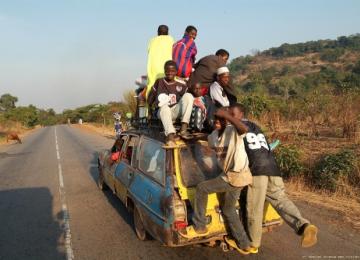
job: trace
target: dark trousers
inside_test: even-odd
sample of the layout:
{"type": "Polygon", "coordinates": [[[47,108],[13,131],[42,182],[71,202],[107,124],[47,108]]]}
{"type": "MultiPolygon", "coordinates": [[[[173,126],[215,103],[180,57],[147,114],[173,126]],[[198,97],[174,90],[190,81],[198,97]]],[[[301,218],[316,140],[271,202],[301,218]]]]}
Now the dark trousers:
{"type": "Polygon", "coordinates": [[[206,225],[206,216],[205,216],[208,199],[208,194],[215,193],[224,193],[224,199],[221,208],[225,219],[232,235],[237,243],[241,248],[245,248],[249,246],[250,242],[238,215],[235,207],[240,195],[241,189],[236,187],[232,186],[226,182],[219,176],[219,177],[199,183],[196,188],[193,221],[195,228],[204,228],[206,225]]]}

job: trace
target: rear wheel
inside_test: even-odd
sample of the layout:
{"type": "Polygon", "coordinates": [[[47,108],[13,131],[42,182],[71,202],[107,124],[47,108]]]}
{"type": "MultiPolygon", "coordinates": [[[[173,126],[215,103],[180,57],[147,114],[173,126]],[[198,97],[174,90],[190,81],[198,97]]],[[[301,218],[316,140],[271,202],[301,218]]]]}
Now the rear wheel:
{"type": "Polygon", "coordinates": [[[147,238],[149,238],[144,226],[139,212],[136,206],[134,209],[133,218],[134,216],[134,223],[136,234],[139,239],[139,240],[144,241],[149,239],[147,238]]]}
{"type": "Polygon", "coordinates": [[[100,164],[100,162],[98,162],[98,168],[99,174],[97,183],[100,190],[107,190],[108,188],[108,187],[105,182],[103,172],[103,170],[100,164]]]}

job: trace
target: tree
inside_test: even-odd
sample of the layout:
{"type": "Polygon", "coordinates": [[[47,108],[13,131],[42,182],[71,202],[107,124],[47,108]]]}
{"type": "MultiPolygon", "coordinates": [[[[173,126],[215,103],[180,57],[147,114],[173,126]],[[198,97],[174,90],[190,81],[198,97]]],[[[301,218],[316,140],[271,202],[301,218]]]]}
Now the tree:
{"type": "Polygon", "coordinates": [[[296,86],[294,81],[292,78],[285,76],[279,80],[278,85],[278,89],[280,96],[281,94],[286,101],[287,99],[288,101],[290,92],[294,90],[296,86]]]}
{"type": "Polygon", "coordinates": [[[52,108],[46,110],[40,109],[38,111],[38,123],[43,126],[54,125],[57,123],[58,119],[55,112],[52,108]]]}
{"type": "Polygon", "coordinates": [[[38,123],[39,115],[39,111],[35,106],[31,105],[27,106],[29,107],[19,107],[13,108],[7,111],[6,111],[4,115],[6,119],[21,122],[24,126],[29,127],[33,127],[37,125],[38,123]]]}
{"type": "Polygon", "coordinates": [[[0,110],[5,111],[7,111],[11,109],[16,107],[15,104],[18,100],[18,98],[7,93],[8,94],[3,94],[0,98],[0,110]]]}

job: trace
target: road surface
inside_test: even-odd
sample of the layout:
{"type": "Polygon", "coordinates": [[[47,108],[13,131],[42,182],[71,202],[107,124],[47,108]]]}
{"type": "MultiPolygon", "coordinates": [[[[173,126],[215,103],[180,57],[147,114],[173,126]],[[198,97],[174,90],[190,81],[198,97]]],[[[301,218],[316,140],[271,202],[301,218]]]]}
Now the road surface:
{"type": "MultiPolygon", "coordinates": [[[[191,246],[179,248],[168,248],[153,240],[142,242],[137,239],[133,227],[132,217],[118,199],[109,192],[102,192],[96,187],[97,171],[97,151],[112,146],[113,140],[70,126],[62,125],[39,129],[23,140],[23,144],[12,144],[0,146],[0,259],[83,259],[238,259],[243,257],[235,251],[224,253],[219,247],[191,246]]],[[[302,202],[296,202],[303,214],[310,219],[320,228],[319,242],[314,248],[302,249],[299,244],[301,239],[285,224],[263,237],[263,245],[258,255],[247,256],[247,258],[255,259],[360,259],[360,234],[344,223],[339,222],[336,213],[317,208],[302,202]]]]}

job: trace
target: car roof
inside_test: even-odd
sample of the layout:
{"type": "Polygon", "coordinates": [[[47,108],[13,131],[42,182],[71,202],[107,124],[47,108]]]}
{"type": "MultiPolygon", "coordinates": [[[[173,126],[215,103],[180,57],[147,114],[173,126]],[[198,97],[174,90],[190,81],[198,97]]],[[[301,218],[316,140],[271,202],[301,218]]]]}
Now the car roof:
{"type": "MultiPolygon", "coordinates": [[[[167,142],[164,140],[166,139],[164,134],[152,129],[130,129],[125,131],[124,130],[123,134],[133,135],[144,136],[149,137],[147,138],[153,139],[162,143],[163,143],[167,142]]],[[[194,143],[194,141],[202,140],[207,141],[207,138],[208,134],[200,134],[202,135],[198,135],[196,138],[189,140],[182,140],[184,144],[190,144],[194,143]]]]}
{"type": "Polygon", "coordinates": [[[148,129],[141,129],[143,130],[137,129],[131,129],[123,132],[123,134],[133,135],[144,136],[149,137],[147,138],[155,139],[155,140],[160,142],[165,143],[165,137],[164,135],[159,133],[160,132],[156,133],[154,132],[156,131],[152,131],[148,129]]]}

